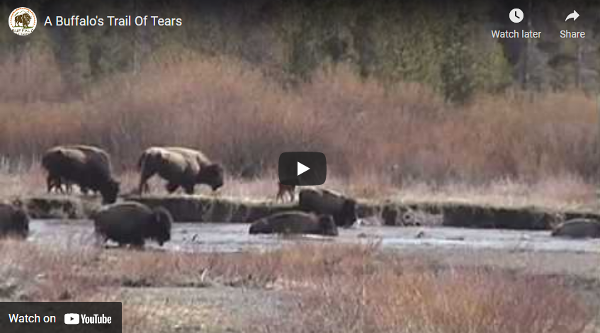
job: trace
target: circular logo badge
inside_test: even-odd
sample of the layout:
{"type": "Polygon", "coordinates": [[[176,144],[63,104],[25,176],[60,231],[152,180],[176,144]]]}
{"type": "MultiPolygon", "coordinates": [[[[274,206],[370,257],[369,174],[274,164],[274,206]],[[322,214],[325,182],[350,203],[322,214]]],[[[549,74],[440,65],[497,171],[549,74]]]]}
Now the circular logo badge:
{"type": "Polygon", "coordinates": [[[21,36],[25,36],[31,34],[34,30],[37,24],[37,19],[35,13],[31,9],[24,7],[19,7],[12,11],[9,17],[8,22],[9,26],[14,33],[21,36]]]}

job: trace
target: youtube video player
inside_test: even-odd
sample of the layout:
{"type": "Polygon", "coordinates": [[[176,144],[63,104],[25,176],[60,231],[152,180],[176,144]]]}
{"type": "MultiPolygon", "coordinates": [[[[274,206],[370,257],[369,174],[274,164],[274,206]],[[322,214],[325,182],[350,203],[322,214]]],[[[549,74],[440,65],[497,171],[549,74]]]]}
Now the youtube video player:
{"type": "Polygon", "coordinates": [[[600,333],[600,0],[511,0],[451,1],[433,0],[176,0],[5,0],[0,7],[0,145],[0,333],[151,333],[242,332],[315,333],[325,332],[482,333],[600,333]]]}

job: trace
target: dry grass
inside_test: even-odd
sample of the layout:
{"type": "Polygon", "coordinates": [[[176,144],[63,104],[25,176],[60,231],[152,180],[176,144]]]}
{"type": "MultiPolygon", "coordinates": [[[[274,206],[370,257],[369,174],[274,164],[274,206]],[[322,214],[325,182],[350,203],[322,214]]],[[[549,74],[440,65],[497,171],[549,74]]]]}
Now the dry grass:
{"type": "MultiPolygon", "coordinates": [[[[464,182],[448,182],[438,185],[421,181],[407,182],[401,187],[394,187],[373,173],[350,179],[330,176],[324,186],[364,200],[387,200],[420,203],[466,203],[487,206],[517,207],[528,207],[532,206],[558,210],[573,209],[598,209],[597,188],[580,177],[570,175],[554,176],[531,183],[513,180],[509,178],[501,179],[484,184],[471,184],[464,182]]],[[[24,167],[17,167],[14,171],[10,171],[8,166],[0,164],[0,200],[8,198],[46,195],[45,174],[38,165],[28,169],[24,167]]],[[[278,189],[276,175],[250,179],[228,176],[223,187],[217,196],[241,200],[264,201],[274,201],[278,189]]],[[[128,194],[138,187],[139,173],[132,171],[121,172],[117,177],[121,182],[122,194],[128,194]]],[[[149,182],[152,193],[166,195],[163,181],[156,177],[149,182]]],[[[198,186],[197,193],[213,195],[207,187],[198,186]]]]}
{"type": "MultiPolygon", "coordinates": [[[[152,286],[159,287],[188,286],[205,287],[215,282],[240,287],[273,288],[294,293],[296,301],[288,316],[252,324],[252,331],[274,332],[530,332],[559,333],[580,332],[591,320],[592,313],[560,278],[521,275],[493,269],[435,269],[422,261],[403,259],[379,251],[377,245],[301,245],[264,253],[218,254],[192,254],[128,251],[104,251],[96,248],[72,249],[48,249],[22,242],[7,240],[0,242],[0,263],[2,280],[17,283],[22,297],[33,300],[118,300],[118,288],[122,286],[152,286]]],[[[132,305],[125,303],[125,331],[139,331],[151,317],[156,317],[158,312],[142,305],[132,305]]],[[[170,313],[167,308],[159,313],[170,313]]]]}
{"type": "Polygon", "coordinates": [[[598,118],[595,99],[578,92],[532,95],[512,93],[479,96],[469,105],[459,108],[447,105],[428,88],[414,84],[383,85],[375,81],[363,80],[345,67],[323,70],[310,82],[290,90],[283,89],[247,65],[228,58],[201,58],[190,56],[178,61],[147,63],[138,75],[116,75],[89,87],[80,99],[67,98],[61,92],[62,82],[36,87],[35,94],[24,94],[31,83],[58,72],[52,57],[41,53],[38,60],[10,59],[0,64],[0,72],[12,73],[26,67],[29,75],[4,82],[0,89],[11,93],[0,94],[0,152],[11,164],[30,161],[52,145],[77,142],[99,145],[109,150],[119,171],[132,170],[142,149],[152,145],[181,145],[199,148],[223,163],[234,178],[274,175],[277,158],[282,151],[307,150],[321,151],[327,154],[332,176],[366,182],[373,178],[394,186],[414,182],[483,184],[507,178],[521,182],[534,183],[547,178],[569,175],[592,183],[598,176],[598,118]]]}

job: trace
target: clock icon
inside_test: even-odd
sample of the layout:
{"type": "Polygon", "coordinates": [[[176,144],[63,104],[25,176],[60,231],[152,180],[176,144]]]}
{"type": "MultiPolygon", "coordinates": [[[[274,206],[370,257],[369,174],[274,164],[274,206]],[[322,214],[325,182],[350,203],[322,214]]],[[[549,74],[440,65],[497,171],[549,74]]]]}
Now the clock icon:
{"type": "Polygon", "coordinates": [[[522,21],[524,18],[524,14],[522,10],[517,8],[515,8],[510,11],[509,16],[510,20],[514,23],[518,23],[522,21]]]}

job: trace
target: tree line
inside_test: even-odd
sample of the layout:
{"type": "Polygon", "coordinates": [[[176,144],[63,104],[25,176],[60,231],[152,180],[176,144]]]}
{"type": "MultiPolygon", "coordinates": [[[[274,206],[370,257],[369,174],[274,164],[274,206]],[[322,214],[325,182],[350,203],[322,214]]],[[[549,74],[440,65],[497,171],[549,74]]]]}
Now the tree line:
{"type": "MultiPolygon", "coordinates": [[[[585,3],[585,12],[577,22],[564,23],[565,8],[557,2],[516,2],[527,14],[524,24],[515,25],[508,20],[508,13],[513,4],[507,3],[400,2],[396,1],[282,0],[176,2],[109,1],[93,4],[76,1],[46,1],[33,1],[29,4],[39,17],[35,33],[26,38],[16,36],[7,29],[0,30],[0,61],[29,52],[49,51],[56,60],[70,92],[81,92],[98,81],[117,73],[136,73],[140,67],[157,59],[172,58],[176,60],[189,54],[233,57],[248,63],[287,88],[311,79],[316,70],[343,64],[365,78],[374,78],[387,85],[403,82],[416,82],[428,85],[450,102],[464,103],[480,92],[493,93],[515,88],[531,91],[559,91],[573,89],[596,92],[599,84],[600,20],[600,4],[585,3]],[[103,16],[145,15],[158,13],[163,17],[179,17],[184,22],[182,27],[45,27],[41,24],[46,16],[61,15],[103,16]],[[516,29],[541,30],[543,38],[536,40],[500,40],[491,38],[491,29],[516,29]],[[586,31],[586,39],[559,39],[559,31],[566,28],[586,31]]],[[[5,17],[13,8],[5,3],[0,11],[5,17]]]]}

